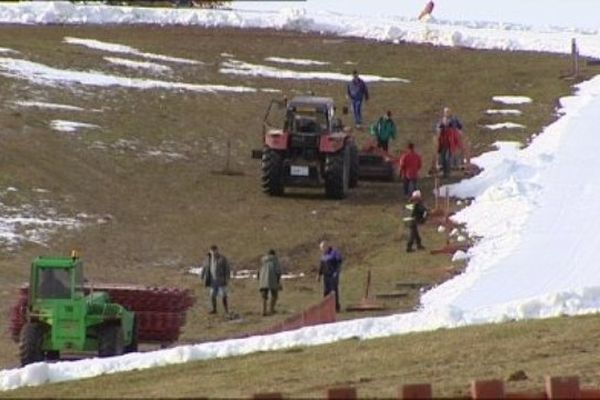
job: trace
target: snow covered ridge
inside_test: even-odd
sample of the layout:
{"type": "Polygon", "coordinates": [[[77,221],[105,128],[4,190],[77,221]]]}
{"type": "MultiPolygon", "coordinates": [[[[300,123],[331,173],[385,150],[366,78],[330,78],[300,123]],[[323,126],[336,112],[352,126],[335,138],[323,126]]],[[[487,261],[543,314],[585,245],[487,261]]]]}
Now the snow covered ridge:
{"type": "Polygon", "coordinates": [[[34,2],[4,3],[0,6],[0,23],[27,24],[146,24],[212,27],[267,28],[303,31],[395,42],[401,41],[448,46],[457,46],[484,49],[547,51],[557,53],[569,53],[572,37],[577,40],[582,56],[600,57],[600,42],[595,31],[567,28],[537,28],[513,24],[467,21],[462,22],[436,21],[425,24],[415,20],[398,17],[372,16],[353,16],[320,11],[309,11],[299,8],[284,9],[279,12],[255,12],[243,10],[219,10],[143,8],[72,4],[68,2],[34,2]]]}
{"type": "Polygon", "coordinates": [[[143,62],[126,59],[118,57],[102,57],[107,61],[114,64],[130,68],[137,69],[141,69],[148,70],[152,72],[159,73],[171,72],[172,68],[168,66],[152,62],[143,62]]]}

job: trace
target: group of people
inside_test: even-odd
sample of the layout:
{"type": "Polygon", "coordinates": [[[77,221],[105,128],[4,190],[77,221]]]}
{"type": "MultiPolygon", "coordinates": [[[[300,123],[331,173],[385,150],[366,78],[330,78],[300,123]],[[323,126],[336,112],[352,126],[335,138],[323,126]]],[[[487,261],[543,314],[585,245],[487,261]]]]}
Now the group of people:
{"type": "MultiPolygon", "coordinates": [[[[407,215],[403,220],[409,231],[406,252],[413,252],[415,244],[417,250],[425,249],[417,227],[427,219],[427,209],[424,205],[418,185],[419,172],[422,166],[422,159],[415,149],[415,144],[410,141],[399,159],[399,170],[403,183],[403,191],[408,201],[405,207],[407,215]]],[[[437,161],[441,166],[444,177],[448,177],[451,167],[462,161],[462,125],[459,119],[453,115],[449,108],[444,108],[442,118],[436,126],[437,139],[437,161]]],[[[217,299],[221,296],[224,312],[229,315],[228,294],[228,285],[231,275],[231,269],[227,258],[220,253],[217,246],[213,244],[210,248],[202,267],[201,279],[209,290],[211,302],[211,314],[217,314],[217,299]]],[[[257,274],[258,288],[262,302],[262,315],[266,316],[276,312],[276,306],[281,289],[282,269],[275,250],[271,249],[261,258],[261,264],[257,274]]],[[[340,312],[339,287],[342,258],[340,251],[323,240],[320,244],[321,255],[316,279],[323,282],[323,296],[335,293],[336,310],[340,312]]],[[[347,86],[347,94],[351,103],[356,128],[362,128],[362,103],[370,98],[366,83],[359,77],[358,71],[354,70],[351,81],[347,86]]],[[[389,152],[389,141],[396,139],[397,129],[390,109],[370,127],[370,133],[375,136],[378,147],[385,152],[389,152]]]]}
{"type": "MultiPolygon", "coordinates": [[[[209,314],[217,314],[217,300],[220,296],[225,314],[229,315],[228,292],[228,286],[231,276],[231,269],[227,258],[219,252],[218,246],[214,245],[210,247],[202,266],[201,279],[208,290],[212,306],[209,314]]],[[[258,288],[262,302],[262,315],[267,316],[276,313],[276,305],[281,289],[282,269],[275,250],[271,249],[261,258],[261,265],[257,272],[258,288]]],[[[342,257],[340,251],[329,245],[327,241],[321,241],[319,245],[322,252],[316,281],[323,281],[323,289],[324,297],[333,292],[335,296],[336,309],[339,313],[341,308],[339,298],[339,280],[342,264],[342,257]]]]}

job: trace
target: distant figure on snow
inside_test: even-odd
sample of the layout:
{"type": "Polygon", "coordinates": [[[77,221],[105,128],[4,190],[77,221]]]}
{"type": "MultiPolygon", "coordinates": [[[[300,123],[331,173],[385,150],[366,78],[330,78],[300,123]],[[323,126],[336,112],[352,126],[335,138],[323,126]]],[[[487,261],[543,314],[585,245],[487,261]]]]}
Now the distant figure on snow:
{"type": "Polygon", "coordinates": [[[362,124],[362,105],[363,99],[368,102],[369,96],[368,89],[366,83],[360,78],[357,70],[354,70],[352,74],[352,78],[351,82],[347,86],[347,95],[350,100],[355,122],[356,128],[361,128],[362,124]]]}
{"type": "Polygon", "coordinates": [[[418,17],[418,20],[425,22],[429,21],[432,17],[432,12],[435,6],[433,1],[429,1],[425,6],[418,17]]]}

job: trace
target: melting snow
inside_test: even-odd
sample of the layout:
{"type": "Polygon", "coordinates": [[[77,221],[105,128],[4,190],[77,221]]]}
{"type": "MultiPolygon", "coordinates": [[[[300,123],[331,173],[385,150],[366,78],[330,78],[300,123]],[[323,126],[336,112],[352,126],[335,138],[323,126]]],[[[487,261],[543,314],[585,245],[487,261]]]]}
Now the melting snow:
{"type": "Polygon", "coordinates": [[[172,71],[171,67],[152,62],[143,62],[126,59],[115,57],[104,57],[105,60],[109,62],[114,64],[136,69],[143,69],[150,70],[153,72],[163,73],[172,71]]]}
{"type": "Polygon", "coordinates": [[[235,86],[185,83],[135,78],[130,78],[91,71],[87,72],[54,68],[46,65],[25,60],[0,57],[0,75],[14,78],[25,79],[38,84],[54,86],[64,84],[78,84],[94,86],[119,86],[140,89],[180,89],[206,93],[225,92],[255,92],[256,89],[243,86],[235,86]]]}
{"type": "Polygon", "coordinates": [[[531,103],[532,99],[528,97],[524,96],[495,96],[491,99],[495,102],[497,102],[505,104],[524,104],[531,103]]]}
{"type": "Polygon", "coordinates": [[[143,52],[135,48],[125,45],[100,41],[93,39],[86,39],[71,37],[65,37],[64,41],[70,44],[81,45],[90,48],[115,53],[130,54],[149,59],[186,64],[202,64],[200,61],[183,58],[173,57],[159,54],[143,52]]]}
{"type": "Polygon", "coordinates": [[[330,62],[320,61],[308,59],[289,58],[277,57],[268,57],[264,60],[271,62],[289,64],[306,66],[315,65],[321,66],[330,64],[330,62]]]}
{"type": "Polygon", "coordinates": [[[497,114],[506,115],[521,115],[522,111],[515,109],[489,109],[485,111],[486,114],[491,115],[497,114]]]}
{"type": "Polygon", "coordinates": [[[14,104],[24,107],[34,107],[39,108],[52,109],[72,111],[85,111],[85,109],[77,106],[67,105],[63,104],[51,103],[35,101],[15,101],[14,104]]]}
{"type": "MultiPolygon", "coordinates": [[[[221,73],[228,74],[263,77],[267,78],[288,79],[312,79],[325,80],[348,81],[352,77],[348,74],[344,74],[332,72],[312,71],[297,71],[279,68],[263,65],[253,64],[235,60],[230,60],[222,62],[222,66],[219,70],[221,73]]],[[[393,77],[383,77],[375,75],[361,74],[361,78],[367,82],[398,82],[407,83],[411,81],[405,79],[393,77]]]]}
{"type": "Polygon", "coordinates": [[[524,129],[525,125],[520,124],[511,122],[503,122],[505,123],[500,123],[494,124],[484,125],[484,127],[491,130],[508,129],[524,129]]]}
{"type": "Polygon", "coordinates": [[[53,120],[50,124],[51,128],[58,131],[72,133],[77,131],[82,128],[90,129],[101,128],[97,125],[87,123],[70,121],[66,120],[53,120]]]}

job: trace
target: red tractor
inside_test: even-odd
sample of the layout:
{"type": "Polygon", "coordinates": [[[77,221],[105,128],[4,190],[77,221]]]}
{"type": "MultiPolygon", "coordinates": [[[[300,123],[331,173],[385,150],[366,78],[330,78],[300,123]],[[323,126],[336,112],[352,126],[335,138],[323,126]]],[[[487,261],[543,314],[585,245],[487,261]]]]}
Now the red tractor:
{"type": "Polygon", "coordinates": [[[289,101],[273,100],[268,107],[263,124],[263,149],[253,151],[253,157],[262,159],[262,183],[263,191],[272,196],[282,196],[286,186],[325,187],[326,197],[334,199],[342,199],[347,195],[348,189],[357,186],[359,174],[358,151],[354,141],[335,114],[334,102],[332,98],[309,96],[298,96],[289,101]]]}

